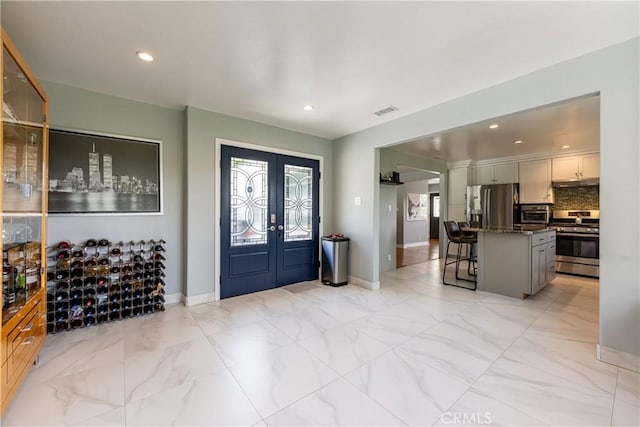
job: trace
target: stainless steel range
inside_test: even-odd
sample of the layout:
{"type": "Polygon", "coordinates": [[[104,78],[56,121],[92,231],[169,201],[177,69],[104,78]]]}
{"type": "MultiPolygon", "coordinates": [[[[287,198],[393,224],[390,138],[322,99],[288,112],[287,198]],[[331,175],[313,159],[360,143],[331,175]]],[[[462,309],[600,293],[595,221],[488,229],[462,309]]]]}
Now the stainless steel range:
{"type": "Polygon", "coordinates": [[[556,227],[556,272],[593,277],[599,277],[599,210],[554,210],[551,225],[556,227]]]}

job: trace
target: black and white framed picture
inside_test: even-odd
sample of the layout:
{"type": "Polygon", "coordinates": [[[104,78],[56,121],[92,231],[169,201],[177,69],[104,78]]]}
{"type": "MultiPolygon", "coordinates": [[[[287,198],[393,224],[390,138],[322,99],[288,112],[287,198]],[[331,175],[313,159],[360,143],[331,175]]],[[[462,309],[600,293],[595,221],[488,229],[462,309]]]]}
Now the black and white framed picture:
{"type": "Polygon", "coordinates": [[[162,172],[161,141],[71,130],[57,130],[51,129],[49,133],[49,177],[48,210],[49,214],[88,214],[109,215],[128,214],[132,215],[149,214],[162,214],[162,191],[161,178],[162,172]]]}

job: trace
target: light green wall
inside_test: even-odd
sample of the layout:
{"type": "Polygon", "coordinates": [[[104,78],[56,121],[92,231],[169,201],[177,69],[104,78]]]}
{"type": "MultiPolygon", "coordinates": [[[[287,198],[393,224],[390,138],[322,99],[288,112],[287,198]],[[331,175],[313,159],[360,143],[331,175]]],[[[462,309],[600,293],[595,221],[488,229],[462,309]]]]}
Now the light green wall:
{"type": "Polygon", "coordinates": [[[186,293],[189,297],[214,293],[214,275],[215,241],[219,238],[215,234],[216,221],[215,214],[216,195],[215,190],[215,178],[219,160],[215,158],[215,139],[219,138],[262,146],[266,152],[272,148],[322,156],[323,204],[321,229],[325,234],[333,232],[331,207],[333,186],[332,141],[246,120],[223,115],[192,107],[185,109],[186,132],[187,136],[186,147],[187,228],[186,293]]]}
{"type": "Polygon", "coordinates": [[[379,166],[376,162],[376,154],[381,147],[504,115],[596,92],[601,93],[601,214],[600,345],[635,355],[640,355],[640,335],[637,328],[640,323],[639,260],[639,223],[628,215],[636,216],[639,211],[640,183],[637,164],[639,159],[638,37],[627,42],[558,64],[530,74],[339,139],[334,142],[335,180],[350,185],[334,199],[335,226],[350,233],[355,238],[352,247],[353,274],[367,281],[378,281],[379,240],[378,178],[379,166]],[[352,201],[354,195],[363,195],[363,207],[354,209],[352,201]],[[620,233],[620,224],[624,224],[625,231],[620,233]]]}
{"type": "Polygon", "coordinates": [[[170,294],[182,292],[183,253],[186,247],[182,233],[184,189],[183,184],[183,115],[181,111],[160,107],[68,86],[44,81],[43,85],[50,99],[50,128],[66,128],[162,140],[163,172],[163,197],[164,215],[128,216],[67,216],[51,215],[48,220],[48,244],[53,244],[61,240],[83,241],[90,237],[110,239],[116,241],[143,240],[163,238],[167,241],[168,254],[166,263],[167,285],[166,291],[170,294]]]}

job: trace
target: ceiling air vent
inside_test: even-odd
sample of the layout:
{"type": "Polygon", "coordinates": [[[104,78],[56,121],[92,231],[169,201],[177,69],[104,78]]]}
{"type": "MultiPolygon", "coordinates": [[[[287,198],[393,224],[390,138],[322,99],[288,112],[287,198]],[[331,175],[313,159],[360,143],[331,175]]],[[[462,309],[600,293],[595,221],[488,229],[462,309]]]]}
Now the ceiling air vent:
{"type": "Polygon", "coordinates": [[[373,113],[374,114],[378,116],[382,116],[384,115],[398,110],[398,108],[390,105],[390,106],[380,110],[373,113]]]}

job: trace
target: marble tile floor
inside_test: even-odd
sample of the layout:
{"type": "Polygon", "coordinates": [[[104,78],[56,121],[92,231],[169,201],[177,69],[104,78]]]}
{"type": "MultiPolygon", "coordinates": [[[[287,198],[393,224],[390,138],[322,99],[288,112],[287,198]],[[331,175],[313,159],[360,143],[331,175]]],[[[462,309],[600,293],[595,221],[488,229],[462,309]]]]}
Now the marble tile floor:
{"type": "Polygon", "coordinates": [[[595,360],[598,323],[598,281],[561,275],[538,295],[522,300],[440,285],[441,265],[436,259],[382,274],[380,291],[369,291],[353,286],[333,288],[310,282],[188,308],[173,304],[163,313],[49,336],[38,365],[33,368],[2,419],[1,426],[301,426],[492,425],[533,426],[640,425],[640,375],[595,360]]]}

